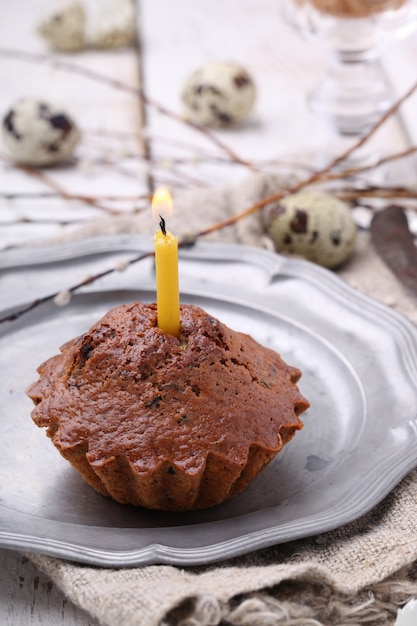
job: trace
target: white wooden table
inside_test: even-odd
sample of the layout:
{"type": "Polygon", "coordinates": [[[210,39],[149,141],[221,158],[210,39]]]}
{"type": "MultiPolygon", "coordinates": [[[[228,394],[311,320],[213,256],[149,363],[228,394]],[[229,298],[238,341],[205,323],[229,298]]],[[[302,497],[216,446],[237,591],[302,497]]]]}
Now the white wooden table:
{"type": "MultiPolygon", "coordinates": [[[[274,159],[289,160],[306,153],[320,153],[332,138],[331,132],[307,110],[306,95],[324,70],[324,60],[317,46],[302,40],[280,20],[277,0],[201,0],[195,3],[188,0],[141,0],[138,4],[138,46],[122,51],[88,51],[74,55],[58,55],[60,61],[96,72],[134,88],[142,87],[147,95],[177,114],[181,114],[180,90],[188,75],[200,65],[214,59],[234,60],[246,67],[256,80],[258,96],[255,112],[242,128],[217,133],[218,137],[242,157],[249,160],[274,159]]],[[[144,107],[135,95],[105,82],[88,78],[77,71],[4,54],[5,48],[39,54],[48,54],[48,47],[35,32],[35,26],[48,3],[29,3],[25,0],[14,0],[2,6],[0,24],[0,74],[0,111],[4,112],[18,97],[30,95],[64,103],[78,122],[84,134],[76,167],[51,169],[46,172],[56,183],[74,195],[141,196],[163,182],[179,188],[189,184],[215,185],[243,178],[247,173],[244,167],[202,163],[194,157],[216,149],[207,138],[149,107],[144,107]],[[187,164],[176,165],[176,157],[186,154],[187,164]],[[145,157],[144,145],[153,159],[149,168],[145,157]],[[146,141],[140,136],[143,128],[147,130],[146,141]]],[[[100,214],[101,210],[76,200],[68,201],[55,194],[41,181],[0,161],[0,250],[60,233],[100,214]]],[[[22,555],[10,550],[0,550],[0,625],[7,626],[26,624],[93,626],[96,622],[64,598],[61,592],[22,555]]],[[[410,37],[407,41],[391,43],[385,50],[383,63],[396,95],[403,93],[417,77],[417,37],[410,37]]],[[[390,120],[375,140],[381,152],[401,150],[417,137],[416,101],[414,97],[404,108],[400,117],[390,120]]],[[[110,205],[121,210],[131,210],[132,203],[119,201],[110,205]]],[[[93,12],[99,1],[90,0],[84,4],[93,12]]]]}

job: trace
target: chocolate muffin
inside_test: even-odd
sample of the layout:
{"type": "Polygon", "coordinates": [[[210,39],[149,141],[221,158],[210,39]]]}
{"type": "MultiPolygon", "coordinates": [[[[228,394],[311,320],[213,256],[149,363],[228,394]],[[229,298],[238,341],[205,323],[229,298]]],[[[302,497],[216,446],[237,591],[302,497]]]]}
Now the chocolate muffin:
{"type": "Polygon", "coordinates": [[[156,509],[182,511],[212,507],[237,494],[265,467],[302,426],[299,415],[310,406],[295,384],[302,375],[299,370],[286,364],[277,353],[259,344],[249,336],[233,331],[197,306],[181,305],[181,330],[178,338],[165,334],[157,326],[157,310],[154,304],[133,303],[117,307],[109,312],[85,334],[65,344],[57,354],[38,367],[40,377],[26,392],[36,405],[31,416],[38,427],[47,427],[47,434],[59,451],[97,491],[120,502],[156,509]]]}

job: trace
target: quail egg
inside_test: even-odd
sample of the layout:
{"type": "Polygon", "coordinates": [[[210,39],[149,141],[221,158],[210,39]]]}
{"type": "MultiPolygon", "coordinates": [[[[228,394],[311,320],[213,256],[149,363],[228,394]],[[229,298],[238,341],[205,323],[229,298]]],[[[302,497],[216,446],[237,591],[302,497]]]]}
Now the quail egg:
{"type": "Polygon", "coordinates": [[[45,17],[38,26],[38,33],[56,50],[64,52],[76,52],[85,48],[86,13],[82,5],[78,2],[62,2],[45,17]]]}
{"type": "Polygon", "coordinates": [[[81,137],[80,132],[72,118],[58,106],[39,100],[31,98],[25,98],[16,102],[6,113],[2,122],[2,133],[5,146],[16,161],[25,164],[36,166],[42,166],[54,164],[70,156],[79,142],[81,137]]]}
{"type": "Polygon", "coordinates": [[[134,6],[132,0],[111,0],[101,4],[97,18],[97,23],[93,31],[91,44],[94,47],[102,49],[115,49],[127,47],[132,44],[136,29],[136,15],[134,6]]]}
{"type": "Polygon", "coordinates": [[[350,255],[354,247],[357,229],[352,217],[349,205],[328,193],[305,191],[287,196],[281,201],[270,208],[267,215],[268,231],[277,251],[295,254],[328,268],[335,268],[344,262],[350,255]]]}
{"type": "Polygon", "coordinates": [[[232,62],[216,61],[208,63],[196,71],[189,77],[184,86],[181,94],[185,109],[185,117],[191,121],[204,126],[223,128],[234,126],[246,119],[253,107],[256,96],[256,91],[254,82],[249,73],[241,66],[232,62]]]}

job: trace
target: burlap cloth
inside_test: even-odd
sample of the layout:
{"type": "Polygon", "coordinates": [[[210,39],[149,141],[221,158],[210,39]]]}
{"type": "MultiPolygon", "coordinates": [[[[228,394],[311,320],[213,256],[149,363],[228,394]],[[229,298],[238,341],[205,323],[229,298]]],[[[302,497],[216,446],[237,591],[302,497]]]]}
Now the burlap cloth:
{"type": "MultiPolygon", "coordinates": [[[[161,565],[146,566],[129,569],[101,569],[34,554],[29,556],[62,590],[74,603],[87,611],[101,623],[110,626],[153,626],[171,624],[186,626],[229,624],[244,626],[301,625],[334,626],[365,624],[376,626],[395,623],[396,607],[417,594],[417,470],[413,470],[379,506],[355,522],[322,535],[266,549],[226,562],[204,566],[183,568],[161,565]]],[[[171,228],[180,234],[184,224],[193,232],[250,206],[252,202],[276,190],[283,181],[278,176],[253,176],[240,186],[225,189],[190,191],[175,199],[177,218],[170,221],[171,228]]],[[[337,273],[356,288],[393,307],[417,323],[416,300],[405,291],[373,250],[367,232],[360,232],[353,256],[337,273]]],[[[104,218],[62,235],[62,239],[118,232],[151,232],[154,227],[147,214],[133,217],[104,218]]],[[[264,215],[258,214],[212,235],[214,239],[266,246],[271,245],[265,234],[264,215]]]]}

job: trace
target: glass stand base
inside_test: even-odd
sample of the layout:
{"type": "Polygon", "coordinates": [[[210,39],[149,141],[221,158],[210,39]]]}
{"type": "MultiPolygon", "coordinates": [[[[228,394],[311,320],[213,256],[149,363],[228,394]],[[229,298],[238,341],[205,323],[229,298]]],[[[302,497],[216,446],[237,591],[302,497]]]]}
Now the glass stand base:
{"type": "Polygon", "coordinates": [[[309,104],[313,112],[321,118],[337,132],[343,135],[352,135],[359,136],[371,127],[391,105],[388,84],[377,60],[350,62],[334,59],[329,63],[327,75],[323,80],[311,93],[309,97],[309,104]]]}

